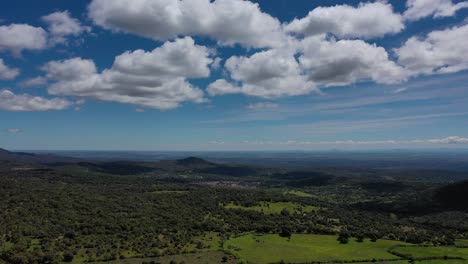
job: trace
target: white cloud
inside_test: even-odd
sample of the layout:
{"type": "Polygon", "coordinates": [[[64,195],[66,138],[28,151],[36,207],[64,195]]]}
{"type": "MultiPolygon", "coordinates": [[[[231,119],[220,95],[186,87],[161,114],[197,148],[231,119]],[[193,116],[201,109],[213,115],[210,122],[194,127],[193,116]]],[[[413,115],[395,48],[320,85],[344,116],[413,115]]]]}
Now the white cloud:
{"type": "Polygon", "coordinates": [[[353,37],[366,38],[381,37],[387,34],[392,34],[400,32],[404,27],[403,20],[401,15],[393,12],[393,8],[391,4],[383,2],[376,2],[372,3],[361,3],[358,7],[354,7],[347,5],[337,5],[330,7],[318,7],[309,12],[307,16],[301,19],[295,19],[290,23],[285,26],[287,31],[301,34],[308,36],[319,35],[325,33],[330,33],[343,38],[353,37]]]}
{"type": "Polygon", "coordinates": [[[209,65],[214,61],[210,58],[212,51],[202,46],[196,45],[191,37],[187,37],[166,43],[150,52],[140,50],[128,51],[116,57],[112,68],[106,69],[99,74],[93,61],[77,58],[61,61],[51,61],[42,68],[46,73],[47,78],[56,81],[48,87],[49,93],[56,95],[64,95],[75,96],[100,100],[132,104],[159,109],[170,109],[178,107],[182,102],[189,101],[200,103],[205,101],[203,92],[189,83],[186,79],[208,77],[210,73],[209,65]]]}
{"type": "Polygon", "coordinates": [[[10,80],[14,79],[20,74],[20,70],[16,68],[12,68],[7,66],[4,62],[3,59],[0,58],[0,80],[10,80]]]}
{"type": "Polygon", "coordinates": [[[352,140],[338,141],[326,141],[318,142],[318,144],[327,144],[348,145],[385,145],[392,144],[390,145],[401,144],[409,144],[413,143],[418,144],[468,144],[468,138],[465,138],[457,136],[451,136],[446,138],[422,140],[421,139],[415,140],[388,140],[366,141],[356,141],[352,140]]]}
{"type": "Polygon", "coordinates": [[[75,103],[62,98],[56,98],[48,99],[43,97],[28,95],[30,94],[16,94],[9,90],[0,90],[0,109],[10,111],[37,111],[60,110],[65,109],[69,107],[75,103]]]}
{"type": "Polygon", "coordinates": [[[437,18],[453,16],[460,9],[468,7],[468,1],[465,1],[455,4],[450,0],[408,0],[406,3],[407,9],[404,13],[404,18],[408,20],[415,21],[427,17],[432,16],[433,18],[437,18]]]}
{"type": "Polygon", "coordinates": [[[364,80],[371,80],[378,83],[388,84],[397,83],[406,80],[407,76],[405,70],[389,59],[388,54],[384,48],[369,44],[361,40],[326,40],[321,37],[310,37],[303,40],[303,53],[299,58],[302,67],[308,74],[309,80],[313,81],[321,86],[328,86],[345,85],[364,80]]]}
{"type": "Polygon", "coordinates": [[[242,57],[234,56],[228,59],[225,64],[226,68],[230,71],[233,79],[253,83],[261,82],[273,78],[285,78],[291,75],[297,75],[299,72],[299,65],[292,55],[291,53],[278,50],[269,50],[267,51],[258,52],[249,57],[242,57]]]}
{"type": "Polygon", "coordinates": [[[13,24],[5,26],[0,26],[0,51],[6,50],[11,51],[16,54],[20,54],[24,50],[41,50],[47,48],[47,32],[39,27],[35,27],[25,24],[13,24]]]}
{"type": "Polygon", "coordinates": [[[24,50],[43,50],[51,47],[57,44],[66,42],[66,37],[71,35],[76,36],[84,32],[90,32],[91,28],[84,26],[76,19],[71,17],[68,11],[56,12],[48,15],[41,18],[44,22],[48,24],[48,28],[49,32],[45,31],[42,27],[36,27],[26,24],[20,24],[0,25],[0,51],[10,51],[17,55],[18,55],[24,50]]]}
{"type": "Polygon", "coordinates": [[[29,78],[27,79],[22,81],[19,85],[22,87],[32,87],[46,84],[48,79],[42,76],[37,76],[39,77],[29,78]]]}
{"type": "Polygon", "coordinates": [[[274,109],[280,107],[278,106],[280,105],[269,102],[259,102],[257,103],[251,104],[247,106],[247,108],[253,110],[270,109],[274,109]]]}
{"type": "Polygon", "coordinates": [[[208,86],[209,95],[216,95],[238,93],[264,98],[274,98],[306,94],[317,90],[321,87],[347,85],[361,81],[373,81],[378,83],[389,84],[398,83],[406,80],[408,76],[405,69],[393,62],[384,48],[369,44],[361,40],[340,40],[328,39],[323,35],[304,38],[299,44],[279,49],[272,49],[255,53],[249,57],[239,56],[233,56],[226,61],[225,67],[234,83],[230,83],[225,80],[219,80],[208,86]]]}
{"type": "Polygon", "coordinates": [[[6,132],[10,134],[16,134],[22,132],[22,130],[17,128],[8,128],[10,129],[5,129],[5,133],[6,132]]]}
{"type": "Polygon", "coordinates": [[[223,44],[228,45],[239,43],[246,46],[261,47],[268,47],[282,45],[286,36],[282,33],[280,22],[268,14],[262,12],[257,4],[249,1],[237,0],[189,0],[180,1],[166,0],[134,0],[130,3],[125,0],[93,0],[88,7],[88,12],[91,19],[98,25],[111,30],[127,32],[159,40],[165,40],[187,35],[208,36],[223,44]]]}
{"type": "MultiPolygon", "coordinates": [[[[211,96],[226,94],[241,94],[269,99],[319,92],[321,88],[348,85],[362,81],[370,81],[382,84],[395,84],[421,74],[450,73],[468,69],[468,48],[465,44],[468,37],[468,25],[463,25],[440,31],[434,31],[423,37],[411,37],[399,48],[394,50],[398,63],[394,62],[384,48],[357,38],[370,39],[400,32],[404,27],[403,16],[395,12],[391,4],[386,1],[361,3],[357,6],[341,5],[314,8],[306,17],[281,25],[279,20],[261,11],[259,4],[242,0],[135,0],[130,3],[124,0],[92,0],[88,7],[88,14],[95,24],[110,30],[131,33],[158,40],[175,39],[151,51],[138,50],[128,51],[116,57],[112,67],[98,72],[94,61],[80,58],[49,62],[42,68],[46,75],[24,80],[20,85],[26,87],[48,84],[49,94],[72,96],[139,105],[143,108],[172,109],[187,101],[201,103],[206,101],[203,91],[190,83],[189,79],[208,78],[211,70],[219,70],[224,59],[224,79],[218,79],[207,86],[206,91],[211,96]],[[186,34],[212,38],[222,45],[240,44],[247,47],[266,48],[247,51],[249,55],[242,54],[228,58],[215,58],[215,52],[205,47],[196,45],[191,37],[177,38],[186,34]]],[[[66,41],[68,37],[77,36],[92,29],[83,25],[67,11],[55,12],[41,18],[48,26],[48,32],[39,27],[22,24],[0,25],[0,51],[7,50],[19,53],[23,50],[40,50],[66,41]]],[[[412,19],[428,16],[440,17],[452,15],[459,9],[465,7],[466,1],[454,4],[449,0],[408,0],[404,18],[412,19]]],[[[14,79],[20,70],[6,66],[0,58],[0,79],[14,79]]],[[[395,93],[405,91],[399,88],[395,93]]]]}
{"type": "Polygon", "coordinates": [[[408,88],[406,87],[400,87],[402,88],[398,88],[392,91],[391,92],[391,93],[396,94],[404,92],[408,90],[408,88]]]}
{"type": "Polygon", "coordinates": [[[208,85],[207,90],[208,94],[212,96],[241,93],[241,88],[234,85],[235,84],[230,83],[224,79],[219,79],[208,85]]]}
{"type": "Polygon", "coordinates": [[[431,143],[442,144],[468,144],[468,138],[466,138],[458,136],[450,136],[450,137],[439,139],[432,139],[427,141],[431,143]]]}
{"type": "Polygon", "coordinates": [[[40,68],[47,73],[46,76],[49,79],[53,80],[68,81],[81,80],[86,78],[95,74],[97,70],[95,65],[93,61],[89,60],[84,60],[80,58],[73,58],[68,60],[60,61],[52,61],[40,68]]]}
{"type": "Polygon", "coordinates": [[[64,11],[62,12],[55,12],[41,18],[41,20],[48,24],[48,30],[51,35],[51,40],[52,44],[61,43],[66,43],[66,36],[72,35],[77,36],[84,32],[90,32],[91,28],[86,26],[82,26],[79,20],[71,17],[69,11],[64,11]]]}
{"type": "Polygon", "coordinates": [[[218,57],[216,57],[211,65],[211,68],[214,70],[218,70],[221,66],[222,58],[218,57]]]}
{"type": "Polygon", "coordinates": [[[326,141],[321,141],[317,142],[309,141],[295,141],[291,140],[286,142],[282,142],[282,144],[295,145],[379,145],[398,144],[399,142],[400,141],[392,140],[387,140],[365,141],[348,140],[326,141]]]}
{"type": "Polygon", "coordinates": [[[188,78],[196,78],[209,77],[210,73],[209,65],[214,61],[210,57],[212,51],[203,46],[195,45],[194,41],[191,37],[187,37],[171,42],[167,42],[160,47],[148,52],[142,50],[128,51],[116,57],[114,62],[113,69],[126,74],[139,75],[145,76],[152,75],[172,77],[177,76],[182,76],[188,78]]]}
{"type": "Polygon", "coordinates": [[[398,142],[399,141],[391,140],[386,140],[368,141],[358,141],[351,140],[347,140],[343,141],[323,141],[318,143],[328,145],[328,144],[345,145],[363,145],[382,144],[397,144],[398,142]]]}
{"type": "Polygon", "coordinates": [[[213,141],[209,141],[208,144],[221,145],[225,144],[225,142],[223,141],[215,140],[213,141]]]}
{"type": "Polygon", "coordinates": [[[424,38],[412,37],[405,42],[403,46],[395,50],[400,64],[405,66],[412,75],[425,74],[431,74],[452,73],[468,69],[468,45],[466,44],[468,39],[468,24],[439,31],[432,31],[424,38]]]}
{"type": "Polygon", "coordinates": [[[231,92],[238,91],[244,94],[264,98],[276,98],[286,96],[290,96],[306,94],[315,90],[315,86],[313,82],[308,81],[305,75],[303,75],[299,64],[295,57],[294,50],[286,49],[272,49],[270,50],[258,52],[249,57],[240,56],[233,56],[226,61],[225,66],[233,80],[242,84],[236,88],[231,87],[224,89],[231,92]]]}
{"type": "Polygon", "coordinates": [[[452,136],[445,138],[437,139],[433,139],[401,140],[371,140],[367,141],[357,140],[347,140],[325,141],[299,141],[295,140],[281,141],[261,141],[257,140],[251,141],[244,141],[243,143],[247,144],[260,145],[292,145],[296,146],[319,145],[350,145],[348,146],[357,145],[406,145],[410,144],[415,145],[448,144],[468,144],[468,138],[465,138],[457,136],[452,136]]]}
{"type": "Polygon", "coordinates": [[[352,140],[338,141],[326,141],[318,142],[318,144],[335,144],[358,145],[364,145],[397,144],[408,144],[412,143],[419,144],[468,144],[468,138],[457,136],[450,136],[450,137],[435,139],[428,139],[406,140],[397,140],[363,141],[356,141],[352,140]]]}

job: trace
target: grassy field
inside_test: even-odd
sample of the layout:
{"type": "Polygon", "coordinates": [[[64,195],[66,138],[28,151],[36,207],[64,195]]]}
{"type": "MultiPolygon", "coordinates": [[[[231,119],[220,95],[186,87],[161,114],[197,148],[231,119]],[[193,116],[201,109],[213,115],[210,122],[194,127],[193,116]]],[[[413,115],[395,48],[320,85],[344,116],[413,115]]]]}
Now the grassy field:
{"type": "Polygon", "coordinates": [[[416,261],[413,263],[418,264],[467,264],[468,262],[467,260],[426,260],[424,261],[416,261]]]}
{"type": "Polygon", "coordinates": [[[290,212],[298,211],[309,212],[319,209],[315,206],[305,206],[291,202],[260,202],[258,205],[249,207],[240,206],[233,203],[230,203],[225,206],[225,208],[230,209],[235,209],[252,210],[262,212],[266,214],[275,214],[279,213],[284,209],[290,212]]]}
{"type": "Polygon", "coordinates": [[[289,191],[284,192],[285,195],[293,195],[301,197],[314,198],[317,196],[301,191],[293,190],[291,190],[289,191]]]}
{"type": "Polygon", "coordinates": [[[184,194],[189,193],[189,191],[181,190],[158,190],[151,192],[154,194],[184,194]]]}
{"type": "Polygon", "coordinates": [[[457,246],[462,247],[468,247],[468,240],[458,240],[455,242],[457,246]]]}
{"type": "MultiPolygon", "coordinates": [[[[415,261],[412,263],[417,264],[467,264],[468,262],[464,260],[424,260],[422,261],[415,261]]],[[[408,264],[410,263],[409,260],[400,260],[398,261],[392,261],[372,262],[357,262],[360,264],[370,264],[374,263],[385,264],[408,264]]]]}
{"type": "Polygon", "coordinates": [[[202,236],[194,238],[192,243],[191,243],[184,248],[184,250],[188,252],[197,251],[217,250],[222,249],[222,244],[221,239],[219,235],[219,233],[213,232],[208,232],[202,236]]]}
{"type": "Polygon", "coordinates": [[[399,253],[407,255],[414,257],[415,258],[440,257],[448,256],[449,257],[460,257],[468,260],[468,248],[461,248],[445,246],[433,247],[418,247],[412,246],[410,247],[398,247],[393,250],[399,253]]]}
{"type": "Polygon", "coordinates": [[[296,234],[292,235],[291,239],[285,238],[275,234],[269,234],[267,235],[249,235],[233,238],[225,242],[224,249],[237,256],[241,259],[250,263],[267,263],[278,262],[282,260],[286,262],[295,262],[299,263],[315,261],[361,260],[365,261],[374,259],[399,259],[386,251],[390,247],[398,244],[402,244],[402,242],[384,240],[379,240],[375,242],[366,241],[359,243],[351,239],[349,243],[344,245],[339,243],[336,236],[296,234]]]}

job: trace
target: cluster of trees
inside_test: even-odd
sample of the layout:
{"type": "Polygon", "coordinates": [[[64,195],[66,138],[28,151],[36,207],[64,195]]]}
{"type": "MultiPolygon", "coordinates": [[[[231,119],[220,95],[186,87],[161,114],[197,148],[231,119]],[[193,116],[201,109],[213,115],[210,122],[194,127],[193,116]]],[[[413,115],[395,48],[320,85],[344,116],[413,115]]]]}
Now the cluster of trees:
{"type": "MultiPolygon", "coordinates": [[[[423,219],[419,216],[390,217],[386,210],[372,210],[349,204],[344,205],[325,199],[285,195],[281,192],[268,189],[241,189],[207,186],[183,180],[143,176],[115,176],[74,171],[72,167],[67,170],[22,170],[13,171],[8,167],[0,167],[0,230],[0,260],[13,264],[70,262],[74,260],[101,261],[132,257],[153,257],[187,252],[187,245],[194,243],[194,238],[209,232],[218,232],[226,240],[231,235],[245,232],[274,233],[287,237],[294,233],[308,233],[335,234],[342,226],[347,230],[339,234],[339,243],[347,243],[352,236],[359,241],[366,239],[395,239],[414,243],[431,242],[438,244],[453,244],[454,239],[467,231],[465,227],[454,222],[449,225],[423,219]],[[261,201],[280,202],[289,201],[304,205],[315,205],[326,209],[309,212],[283,211],[278,214],[266,214],[256,211],[224,208],[222,204],[233,203],[245,206],[253,206],[261,201]]],[[[337,188],[316,187],[339,200],[337,188]]],[[[462,220],[467,216],[461,213],[462,220]]],[[[442,223],[446,216],[440,218],[442,223]]]]}

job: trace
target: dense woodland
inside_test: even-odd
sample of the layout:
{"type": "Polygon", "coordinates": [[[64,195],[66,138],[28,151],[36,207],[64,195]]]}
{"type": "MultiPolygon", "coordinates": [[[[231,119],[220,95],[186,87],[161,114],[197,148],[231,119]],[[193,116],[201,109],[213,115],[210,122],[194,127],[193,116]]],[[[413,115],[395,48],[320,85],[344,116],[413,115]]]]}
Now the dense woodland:
{"type": "Polygon", "coordinates": [[[339,170],[332,168],[309,171],[298,171],[234,165],[221,165],[194,158],[173,161],[147,162],[55,162],[45,164],[29,161],[0,160],[0,263],[56,263],[78,261],[90,262],[140,257],[152,257],[197,252],[211,246],[196,239],[207,234],[216,234],[219,243],[234,236],[245,233],[278,234],[285,237],[294,234],[333,234],[343,243],[352,238],[377,240],[386,239],[437,245],[453,245],[456,239],[468,239],[467,196],[468,181],[421,180],[422,174],[407,170],[405,179],[391,176],[397,172],[377,170],[339,170]],[[228,204],[247,208],[255,206],[261,202],[287,202],[297,205],[299,209],[283,210],[275,215],[260,211],[226,208],[228,204]],[[300,191],[306,195],[292,195],[289,190],[300,191]],[[316,210],[308,211],[300,209],[312,205],[316,210]]]}

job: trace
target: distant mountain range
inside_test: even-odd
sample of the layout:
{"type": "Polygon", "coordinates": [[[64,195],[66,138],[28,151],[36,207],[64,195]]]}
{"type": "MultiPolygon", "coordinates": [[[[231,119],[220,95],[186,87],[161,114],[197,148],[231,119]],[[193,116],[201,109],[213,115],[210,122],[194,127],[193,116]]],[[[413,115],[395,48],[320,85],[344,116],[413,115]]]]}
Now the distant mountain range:
{"type": "Polygon", "coordinates": [[[77,166],[85,168],[91,171],[117,175],[134,175],[148,173],[154,171],[175,173],[176,172],[192,172],[204,174],[235,177],[247,176],[248,175],[252,176],[257,174],[259,170],[248,166],[238,165],[227,165],[214,163],[197,157],[189,157],[181,159],[169,160],[162,160],[142,162],[123,160],[105,161],[91,158],[83,159],[50,154],[38,154],[22,152],[13,152],[0,148],[0,161],[8,161],[18,163],[25,163],[45,165],[51,168],[56,168],[66,166],[77,166]]]}
{"type": "Polygon", "coordinates": [[[0,161],[10,161],[30,163],[39,163],[43,164],[60,163],[67,163],[76,162],[80,161],[80,159],[69,157],[65,157],[52,154],[38,154],[23,152],[14,152],[10,151],[0,148],[0,161]]]}

